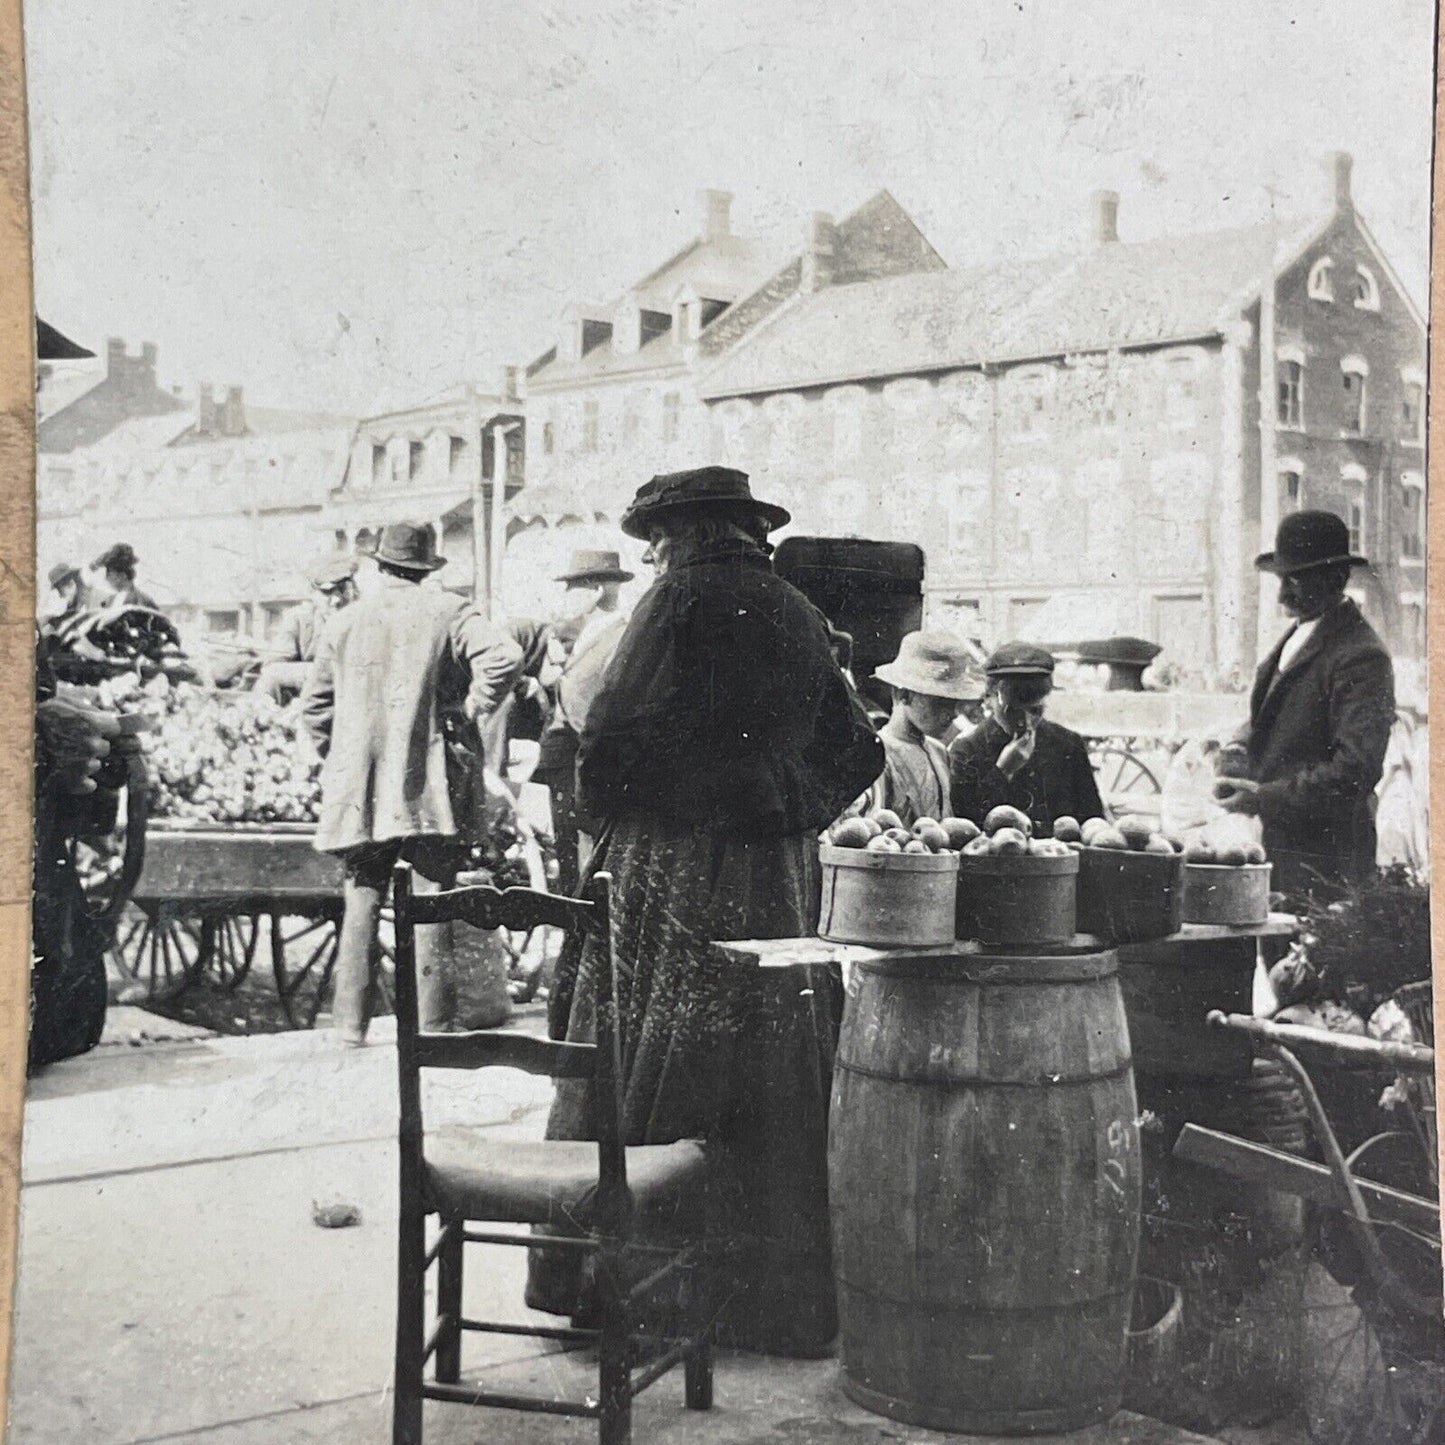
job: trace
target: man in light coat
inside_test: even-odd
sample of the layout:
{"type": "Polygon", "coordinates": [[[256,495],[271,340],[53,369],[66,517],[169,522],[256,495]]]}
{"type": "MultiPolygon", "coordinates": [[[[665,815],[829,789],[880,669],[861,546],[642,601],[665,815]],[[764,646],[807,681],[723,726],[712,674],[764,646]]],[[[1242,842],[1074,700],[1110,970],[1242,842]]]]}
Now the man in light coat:
{"type": "MultiPolygon", "coordinates": [[[[345,864],[344,914],[335,975],[334,1026],[345,1043],[363,1044],[372,1010],[377,961],[377,921],[391,871],[402,857],[414,866],[421,892],[451,885],[477,820],[464,800],[479,787],[478,731],[514,686],[522,650],[466,600],[420,583],[442,565],[430,528],[399,524],[384,528],[374,558],[379,573],[375,590],[334,617],[323,633],[303,695],[302,714],[308,732],[325,761],[316,849],[339,855],[345,864]]],[[[450,939],[445,928],[425,928],[418,932],[418,984],[423,1028],[439,1027],[444,988],[439,967],[450,939]]]]}
{"type": "Polygon", "coordinates": [[[1330,512],[1301,510],[1280,522],[1274,551],[1260,556],[1255,565],[1278,576],[1281,606],[1297,620],[1258,669],[1251,697],[1247,734],[1223,754],[1216,792],[1225,810],[1261,818],[1264,845],[1273,865],[1273,884],[1296,907],[1312,896],[1329,900],[1345,886],[1367,879],[1376,864],[1375,797],[1395,715],[1393,666],[1384,645],[1345,591],[1352,567],[1368,565],[1352,551],[1346,522],[1330,512]]]}
{"type": "Polygon", "coordinates": [[[591,849],[596,824],[577,813],[575,767],[580,737],[588,712],[628,623],[620,608],[620,587],[635,575],[621,567],[617,551],[581,549],[573,554],[568,570],[555,579],[565,586],[564,598],[551,628],[560,669],[553,684],[555,707],[541,739],[534,780],[549,786],[561,891],[574,895],[591,849]]]}

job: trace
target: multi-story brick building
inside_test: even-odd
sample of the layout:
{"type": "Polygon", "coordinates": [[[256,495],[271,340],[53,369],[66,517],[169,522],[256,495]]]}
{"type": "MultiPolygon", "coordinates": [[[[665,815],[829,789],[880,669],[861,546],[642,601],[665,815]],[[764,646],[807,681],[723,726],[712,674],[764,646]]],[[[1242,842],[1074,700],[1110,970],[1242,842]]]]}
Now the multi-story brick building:
{"type": "Polygon", "coordinates": [[[508,586],[528,604],[526,581],[531,574],[546,574],[588,531],[616,546],[615,520],[639,484],[655,473],[707,460],[713,441],[707,408],[699,397],[697,379],[719,354],[803,298],[827,289],[906,273],[942,271],[944,264],[894,198],[882,191],[839,223],[821,212],[808,218],[805,249],[789,258],[770,255],[757,241],[733,232],[729,192],[704,191],[702,229],[698,237],[607,305],[570,305],[557,343],[527,369],[526,488],[513,505],[508,586]]]}
{"type": "Polygon", "coordinates": [[[697,452],[750,470],[760,491],[790,507],[798,531],[916,541],[926,549],[929,618],[988,639],[1020,634],[1060,642],[1122,631],[1156,639],[1179,668],[1209,682],[1248,669],[1279,624],[1272,586],[1261,587],[1251,559],[1270,540],[1279,511],[1308,503],[1344,514],[1374,566],[1358,577],[1359,597],[1401,656],[1423,655],[1424,321],[1351,203],[1349,157],[1334,158],[1334,204],[1321,219],[1127,243],[1118,240],[1116,195],[1097,196],[1094,246],[1080,254],[952,270],[917,267],[913,273],[804,290],[699,368],[693,382],[713,421],[697,452]]]}
{"type": "MultiPolygon", "coordinates": [[[[117,420],[109,406],[86,408],[87,392],[70,405],[83,408],[76,419],[65,406],[50,418],[71,446],[39,452],[37,463],[37,554],[41,576],[57,560],[86,565],[114,541],[128,541],[140,555],[140,583],[178,623],[188,644],[210,639],[267,637],[287,609],[307,593],[306,568],[334,545],[327,504],[345,469],[355,427],[353,418],[246,406],[240,386],[228,387],[220,398],[203,385],[195,410],[176,408],[117,420]]],[[[153,347],[146,363],[154,371],[153,347]]]]}
{"type": "Polygon", "coordinates": [[[358,424],[343,478],[328,500],[327,511],[337,545],[348,549],[375,536],[381,527],[396,520],[431,524],[449,564],[440,579],[447,588],[476,592],[485,601],[500,585],[497,562],[504,544],[505,513],[492,506],[499,475],[504,497],[520,490],[525,433],[516,368],[503,367],[495,387],[464,383],[423,404],[363,418],[358,424]]]}

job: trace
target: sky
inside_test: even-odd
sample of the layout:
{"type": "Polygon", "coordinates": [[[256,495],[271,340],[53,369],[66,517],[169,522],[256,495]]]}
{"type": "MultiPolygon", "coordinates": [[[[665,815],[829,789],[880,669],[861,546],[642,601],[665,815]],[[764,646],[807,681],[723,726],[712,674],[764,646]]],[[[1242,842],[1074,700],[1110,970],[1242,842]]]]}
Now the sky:
{"type": "Polygon", "coordinates": [[[1119,190],[1123,240],[1324,211],[1327,151],[1354,153],[1356,203],[1417,300],[1427,292],[1433,24],[1430,0],[785,0],[134,0],[35,0],[26,9],[38,311],[96,351],[109,335],[157,343],[165,384],[240,383],[258,404],[363,412],[402,406],[534,358],[552,344],[567,302],[607,302],[697,234],[701,187],[733,191],[733,227],[791,255],[812,211],[842,215],[886,186],[951,265],[1069,250],[1082,242],[1093,188],[1119,190]]]}

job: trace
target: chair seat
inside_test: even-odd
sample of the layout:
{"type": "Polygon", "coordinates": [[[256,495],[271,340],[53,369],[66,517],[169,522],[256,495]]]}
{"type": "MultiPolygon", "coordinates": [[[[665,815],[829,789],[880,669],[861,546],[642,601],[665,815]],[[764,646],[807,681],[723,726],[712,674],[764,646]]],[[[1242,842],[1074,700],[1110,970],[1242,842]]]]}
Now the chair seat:
{"type": "MultiPolygon", "coordinates": [[[[479,1220],[545,1225],[585,1233],[590,1227],[598,1180],[598,1148],[594,1141],[558,1141],[531,1142],[428,1140],[424,1185],[427,1207],[448,1216],[479,1220]]],[[[627,1182],[639,1212],[650,1213],[680,1203],[701,1184],[707,1170],[704,1149],[699,1141],[683,1140],[668,1144],[631,1146],[626,1149],[627,1182]]]]}

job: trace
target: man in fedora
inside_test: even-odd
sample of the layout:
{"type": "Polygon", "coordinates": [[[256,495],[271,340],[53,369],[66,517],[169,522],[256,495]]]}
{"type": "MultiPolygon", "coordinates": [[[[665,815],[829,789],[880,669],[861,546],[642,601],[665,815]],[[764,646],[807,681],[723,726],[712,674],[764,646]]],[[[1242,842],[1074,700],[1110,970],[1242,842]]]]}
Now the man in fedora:
{"type": "Polygon", "coordinates": [[[321,633],[335,612],[343,609],[356,599],[357,557],[342,554],[324,558],[309,569],[308,578],[313,594],[311,598],[287,612],[280,627],[273,657],[264,664],[257,681],[257,690],[266,693],[279,703],[298,693],[304,685],[310,664],[315,657],[321,633]]]}
{"type": "Polygon", "coordinates": [[[539,761],[532,776],[551,790],[553,829],[558,853],[559,879],[563,892],[574,893],[596,829],[576,808],[575,764],[580,737],[589,709],[627,624],[620,607],[620,587],[635,575],[622,568],[618,551],[582,549],[575,551],[566,570],[556,578],[565,590],[552,624],[553,712],[540,741],[539,761]]]}
{"type": "Polygon", "coordinates": [[[1045,718],[1047,699],[1053,688],[1054,658],[1046,649],[1018,641],[1001,645],[985,662],[984,718],[978,727],[952,744],[952,811],[981,825],[994,806],[1011,805],[1030,818],[1036,834],[1052,837],[1054,820],[1067,815],[1081,822],[1105,814],[1084,740],[1079,735],[1045,718]]]}
{"type": "Polygon", "coordinates": [[[93,569],[102,574],[104,588],[107,594],[106,607],[112,612],[134,607],[160,610],[155,600],[138,588],[135,581],[138,561],[135,551],[129,544],[121,542],[113,545],[94,560],[93,569]]]}
{"type": "Polygon", "coordinates": [[[1393,666],[1383,643],[1345,591],[1352,569],[1369,563],[1351,550],[1347,524],[1332,512],[1294,512],[1280,522],[1274,550],[1257,557],[1256,567],[1278,576],[1280,606],[1296,621],[1258,669],[1251,696],[1249,726],[1234,748],[1225,750],[1215,792],[1225,810],[1261,818],[1264,845],[1274,866],[1273,885],[1295,903],[1315,894],[1326,898],[1344,885],[1368,877],[1375,865],[1374,790],[1381,777],[1395,711],[1393,666]]]}
{"type": "Polygon", "coordinates": [[[867,807],[893,809],[908,828],[922,816],[938,820],[950,813],[951,774],[949,753],[941,740],[958,714],[961,703],[978,695],[980,688],[969,674],[970,654],[962,640],[942,631],[917,631],[904,636],[896,660],[876,669],[873,675],[892,688],[892,714],[879,732],[885,755],[884,771],[867,795],[867,807]]]}
{"type": "Polygon", "coordinates": [[[41,634],[49,639],[67,636],[75,621],[85,610],[85,588],[81,569],[69,563],[60,563],[50,569],[48,576],[49,589],[60,604],[42,619],[41,634]]]}
{"type": "MultiPolygon", "coordinates": [[[[419,585],[443,565],[431,528],[402,523],[384,528],[374,554],[378,574],[376,590],[334,615],[323,631],[301,701],[304,725],[324,760],[316,849],[339,855],[344,865],[344,913],[335,976],[334,1023],[343,1042],[363,1044],[373,1007],[379,910],[394,866],[401,857],[412,863],[422,892],[450,885],[471,841],[478,770],[467,763],[478,751],[478,731],[513,686],[522,650],[470,603],[438,588],[419,585]]],[[[447,929],[427,928],[418,931],[418,986],[423,1028],[444,1027],[445,1001],[441,965],[450,939],[447,929]]]]}

